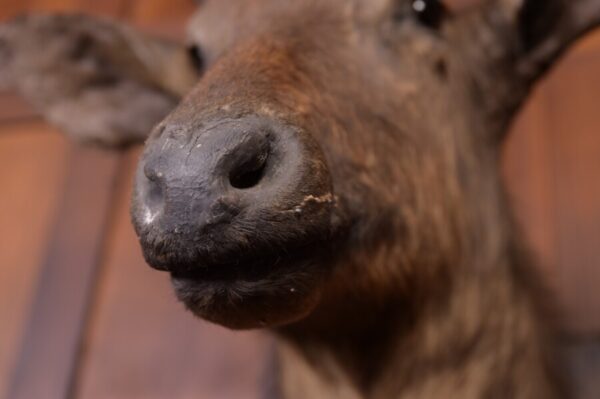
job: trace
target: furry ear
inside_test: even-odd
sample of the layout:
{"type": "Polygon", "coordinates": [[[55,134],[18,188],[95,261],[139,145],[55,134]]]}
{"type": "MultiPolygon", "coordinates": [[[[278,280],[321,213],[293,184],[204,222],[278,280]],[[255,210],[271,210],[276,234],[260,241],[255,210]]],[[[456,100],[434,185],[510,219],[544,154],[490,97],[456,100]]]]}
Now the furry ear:
{"type": "Polygon", "coordinates": [[[480,101],[480,106],[491,124],[489,134],[498,144],[505,136],[505,132],[516,111],[527,97],[533,84],[542,76],[575,41],[587,32],[600,24],[600,0],[480,0],[478,4],[474,4],[455,13],[446,33],[456,50],[469,66],[476,86],[475,90],[480,101]]]}
{"type": "Polygon", "coordinates": [[[0,25],[0,85],[15,89],[29,101],[51,122],[78,140],[95,142],[111,146],[144,141],[153,126],[175,107],[180,96],[193,86],[198,76],[184,46],[160,39],[149,37],[129,27],[110,20],[79,15],[26,15],[0,25]]]}
{"type": "Polygon", "coordinates": [[[600,0],[494,0],[498,5],[504,8],[512,21],[512,25],[516,32],[518,57],[517,71],[526,79],[535,80],[549,68],[553,63],[574,41],[587,32],[600,24],[600,0]]]}

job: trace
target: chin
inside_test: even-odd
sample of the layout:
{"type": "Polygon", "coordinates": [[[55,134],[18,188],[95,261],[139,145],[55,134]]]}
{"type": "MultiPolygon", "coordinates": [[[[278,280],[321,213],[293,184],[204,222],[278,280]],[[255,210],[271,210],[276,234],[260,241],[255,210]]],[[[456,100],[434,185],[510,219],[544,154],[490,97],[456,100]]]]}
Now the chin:
{"type": "MultiPolygon", "coordinates": [[[[240,273],[216,275],[199,272],[183,274],[171,273],[171,280],[177,297],[196,316],[232,329],[247,329],[282,326],[301,320],[310,314],[316,306],[321,296],[320,283],[325,273],[315,264],[306,262],[278,261],[274,266],[270,261],[268,267],[253,265],[240,269],[253,270],[249,274],[240,273]],[[270,270],[269,272],[257,274],[256,270],[270,270]]],[[[221,270],[226,270],[228,265],[221,265],[221,270]]]]}

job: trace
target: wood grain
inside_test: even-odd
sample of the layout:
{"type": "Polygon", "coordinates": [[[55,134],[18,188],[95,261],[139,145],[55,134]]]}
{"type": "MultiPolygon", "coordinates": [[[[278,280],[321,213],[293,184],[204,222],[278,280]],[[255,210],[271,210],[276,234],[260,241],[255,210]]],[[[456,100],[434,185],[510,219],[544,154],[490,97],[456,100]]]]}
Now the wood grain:
{"type": "MultiPolygon", "coordinates": [[[[600,172],[600,115],[597,111],[597,105],[600,101],[600,79],[596,73],[600,65],[600,58],[588,55],[589,48],[579,46],[568,54],[539,86],[518,119],[505,147],[504,170],[509,191],[519,221],[537,259],[548,284],[555,292],[563,315],[565,330],[574,334],[592,334],[600,332],[600,296],[595,288],[600,279],[600,181],[597,177],[600,172]]],[[[600,41],[600,31],[585,39],[592,41],[600,41]]]]}
{"type": "Polygon", "coordinates": [[[561,69],[557,71],[549,88],[548,117],[550,124],[549,132],[553,142],[556,188],[554,193],[557,209],[557,229],[559,233],[557,262],[560,266],[559,273],[561,298],[568,312],[567,322],[575,332],[600,331],[600,298],[598,287],[600,280],[600,137],[598,105],[600,101],[600,76],[597,72],[600,68],[600,58],[593,58],[584,63],[574,59],[566,60],[561,69]]]}
{"type": "Polygon", "coordinates": [[[3,193],[0,197],[0,326],[0,398],[6,392],[10,371],[16,360],[18,350],[37,281],[39,266],[43,259],[49,229],[54,220],[53,213],[61,194],[66,166],[65,157],[68,147],[66,140],[55,131],[40,123],[28,123],[8,127],[0,125],[0,181],[3,193]]]}
{"type": "Polygon", "coordinates": [[[72,377],[78,365],[81,335],[87,319],[88,304],[92,295],[106,225],[110,211],[114,178],[118,163],[118,154],[72,146],[68,159],[69,167],[66,176],[66,180],[60,205],[55,215],[39,277],[31,312],[23,334],[20,352],[14,366],[14,371],[8,390],[8,399],[29,399],[34,398],[57,399],[68,398],[73,382],[72,377]]]}

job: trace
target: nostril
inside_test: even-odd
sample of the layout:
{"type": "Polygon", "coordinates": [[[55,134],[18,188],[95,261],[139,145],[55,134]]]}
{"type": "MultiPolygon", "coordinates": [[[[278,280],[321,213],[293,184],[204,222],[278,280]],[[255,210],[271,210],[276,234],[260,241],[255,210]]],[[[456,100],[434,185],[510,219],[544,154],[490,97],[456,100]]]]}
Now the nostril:
{"type": "Polygon", "coordinates": [[[229,174],[229,178],[231,186],[238,189],[247,189],[252,188],[258,185],[264,176],[267,166],[269,155],[268,151],[263,151],[248,160],[235,167],[229,174]]]}

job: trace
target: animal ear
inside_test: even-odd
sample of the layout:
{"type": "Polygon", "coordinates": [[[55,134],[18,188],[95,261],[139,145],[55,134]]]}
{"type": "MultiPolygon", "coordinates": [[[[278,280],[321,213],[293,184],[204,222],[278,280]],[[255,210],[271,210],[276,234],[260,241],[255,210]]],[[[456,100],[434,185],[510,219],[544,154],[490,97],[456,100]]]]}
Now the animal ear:
{"type": "Polygon", "coordinates": [[[80,15],[26,15],[0,25],[0,86],[15,89],[30,102],[51,122],[71,136],[85,142],[96,142],[109,147],[144,141],[154,125],[175,107],[181,95],[193,86],[199,76],[185,47],[179,44],[148,36],[115,21],[80,15]]]}
{"type": "Polygon", "coordinates": [[[577,39],[585,33],[600,24],[600,0],[493,0],[497,12],[501,12],[508,16],[516,39],[513,44],[517,57],[517,72],[527,80],[534,80],[544,73],[563,52],[577,39]]]}

